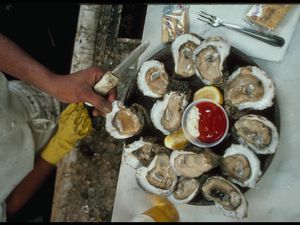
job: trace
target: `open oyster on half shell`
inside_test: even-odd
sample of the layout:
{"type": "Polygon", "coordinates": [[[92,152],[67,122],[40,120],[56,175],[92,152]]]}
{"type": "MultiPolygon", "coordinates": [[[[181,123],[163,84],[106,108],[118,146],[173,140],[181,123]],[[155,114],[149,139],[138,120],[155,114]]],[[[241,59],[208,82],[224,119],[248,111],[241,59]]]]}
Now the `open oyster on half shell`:
{"type": "Polygon", "coordinates": [[[206,199],[215,203],[216,207],[220,208],[226,216],[231,216],[237,218],[246,218],[248,213],[248,203],[244,196],[241,192],[238,187],[229,181],[222,177],[218,176],[213,176],[208,178],[202,187],[202,194],[206,199]]]}
{"type": "Polygon", "coordinates": [[[224,68],[225,68],[224,63],[226,59],[230,52],[230,45],[222,37],[216,36],[211,36],[206,39],[194,50],[193,57],[194,65],[196,74],[201,80],[205,85],[221,85],[223,82],[226,75],[224,68]]]}
{"type": "Polygon", "coordinates": [[[274,124],[265,117],[259,115],[249,114],[242,117],[237,121],[235,123],[233,129],[233,133],[236,138],[239,142],[239,143],[243,144],[247,146],[257,154],[271,154],[275,153],[279,140],[279,135],[277,129],[274,124]]]}
{"type": "Polygon", "coordinates": [[[139,134],[145,125],[145,124],[149,123],[149,119],[146,111],[143,106],[135,103],[129,108],[125,107],[121,101],[115,100],[112,104],[112,111],[106,115],[106,122],[105,127],[107,132],[113,137],[117,139],[125,139],[133,136],[139,134]]]}
{"type": "Polygon", "coordinates": [[[193,178],[201,176],[204,173],[218,166],[219,165],[220,157],[209,149],[206,149],[202,150],[201,148],[200,152],[196,153],[191,151],[178,151],[176,150],[172,152],[170,158],[170,162],[177,176],[182,176],[190,178],[193,178]]]}
{"type": "Polygon", "coordinates": [[[155,143],[156,139],[157,138],[151,137],[140,137],[140,139],[129,144],[124,146],[123,151],[124,149],[124,155],[123,155],[125,163],[135,169],[141,166],[148,166],[152,160],[155,156],[155,155],[163,153],[169,154],[170,150],[161,145],[155,143]]]}
{"type": "Polygon", "coordinates": [[[152,122],[156,129],[160,130],[163,134],[168,135],[175,131],[176,131],[180,128],[182,115],[185,108],[187,106],[190,95],[190,91],[188,83],[183,81],[179,81],[173,80],[169,85],[167,94],[165,94],[162,100],[157,100],[153,105],[150,113],[150,117],[152,122]]]}
{"type": "Polygon", "coordinates": [[[153,159],[148,167],[143,167],[145,166],[139,167],[136,171],[136,175],[137,183],[146,191],[155,194],[163,196],[167,196],[171,194],[175,188],[177,181],[177,177],[173,169],[170,164],[170,157],[166,154],[157,154],[153,159]]]}
{"type": "Polygon", "coordinates": [[[190,202],[197,194],[199,190],[200,184],[198,180],[194,178],[191,178],[181,177],[176,186],[173,192],[168,198],[170,201],[176,204],[184,204],[190,202]]]}
{"type": "Polygon", "coordinates": [[[266,72],[259,68],[255,66],[248,66],[244,67],[241,67],[236,70],[232,74],[228,79],[224,89],[225,108],[231,115],[240,114],[236,111],[246,110],[244,109],[255,110],[262,110],[267,108],[273,105],[273,101],[275,94],[275,87],[273,81],[267,76],[266,72]]]}
{"type": "Polygon", "coordinates": [[[201,44],[201,40],[194,34],[183,34],[179,36],[172,42],[172,44],[171,48],[175,66],[175,74],[182,78],[187,78],[192,76],[195,74],[194,63],[192,57],[195,48],[201,44]]]}
{"type": "Polygon", "coordinates": [[[156,60],[148,60],[150,61],[145,61],[142,65],[138,73],[137,80],[137,85],[140,91],[146,96],[152,97],[155,98],[160,98],[166,93],[168,84],[169,84],[169,77],[165,70],[164,64],[156,60]]]}
{"type": "Polygon", "coordinates": [[[222,171],[224,175],[231,181],[243,187],[248,187],[253,188],[261,176],[262,174],[260,167],[260,162],[256,155],[250,150],[246,146],[233,144],[228,148],[227,148],[224,155],[220,165],[222,171]]]}

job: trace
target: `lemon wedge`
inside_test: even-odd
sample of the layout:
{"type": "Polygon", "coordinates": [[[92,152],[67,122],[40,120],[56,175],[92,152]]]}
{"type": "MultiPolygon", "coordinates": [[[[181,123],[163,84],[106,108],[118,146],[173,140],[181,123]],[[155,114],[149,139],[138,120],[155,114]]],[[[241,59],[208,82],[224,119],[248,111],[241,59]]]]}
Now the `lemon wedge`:
{"type": "Polygon", "coordinates": [[[223,98],[222,94],[219,89],[214,86],[206,86],[202,88],[195,92],[193,99],[195,102],[195,100],[204,99],[208,99],[214,101],[219,104],[222,104],[223,102],[223,98]]]}
{"type": "Polygon", "coordinates": [[[164,145],[168,148],[172,149],[173,150],[182,150],[186,148],[186,147],[189,143],[189,142],[185,137],[182,128],[181,128],[176,131],[165,137],[164,141],[164,145]]]}

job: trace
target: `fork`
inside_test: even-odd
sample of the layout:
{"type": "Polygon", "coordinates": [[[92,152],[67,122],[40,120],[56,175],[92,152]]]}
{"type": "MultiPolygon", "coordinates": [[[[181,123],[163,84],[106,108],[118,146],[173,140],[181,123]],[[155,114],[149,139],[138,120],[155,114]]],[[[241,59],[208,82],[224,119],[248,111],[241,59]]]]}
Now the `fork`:
{"type": "Polygon", "coordinates": [[[264,42],[270,45],[278,47],[282,47],[284,45],[285,41],[284,39],[280,37],[275,35],[269,34],[252,29],[233,24],[225,23],[218,17],[209,14],[205,12],[201,11],[200,15],[199,13],[198,15],[202,18],[196,18],[199,20],[206,23],[211,26],[214,27],[218,27],[223,26],[232,30],[234,30],[247,35],[264,42]]]}

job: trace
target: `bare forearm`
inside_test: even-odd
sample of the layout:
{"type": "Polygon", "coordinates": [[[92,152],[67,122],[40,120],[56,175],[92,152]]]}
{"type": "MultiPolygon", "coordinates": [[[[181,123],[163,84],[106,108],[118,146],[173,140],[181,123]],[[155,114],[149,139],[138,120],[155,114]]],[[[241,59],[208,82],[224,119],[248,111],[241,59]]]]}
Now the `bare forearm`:
{"type": "Polygon", "coordinates": [[[35,161],[34,169],[19,183],[6,200],[7,213],[8,215],[12,215],[22,208],[26,203],[40,187],[55,167],[51,164],[50,164],[41,158],[38,158],[36,162],[35,161]]]}
{"type": "Polygon", "coordinates": [[[7,73],[21,80],[23,80],[38,87],[46,92],[48,88],[47,85],[50,81],[53,75],[54,74],[41,64],[35,60],[23,50],[18,46],[6,37],[0,33],[0,71],[7,73]]]}

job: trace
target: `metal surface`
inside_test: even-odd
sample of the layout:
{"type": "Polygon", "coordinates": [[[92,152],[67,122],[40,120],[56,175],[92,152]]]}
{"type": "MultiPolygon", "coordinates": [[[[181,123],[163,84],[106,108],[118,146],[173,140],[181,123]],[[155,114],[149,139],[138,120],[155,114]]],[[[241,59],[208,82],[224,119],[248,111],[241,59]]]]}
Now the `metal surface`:
{"type": "Polygon", "coordinates": [[[200,15],[199,13],[198,15],[202,18],[196,18],[199,20],[206,23],[211,26],[214,27],[218,27],[223,26],[230,29],[247,35],[261,41],[273,46],[277,47],[281,47],[284,45],[285,41],[284,39],[278,36],[270,34],[268,34],[264,32],[253,29],[248,28],[233,24],[225,23],[218,17],[209,14],[205,12],[201,11],[200,15]]]}

